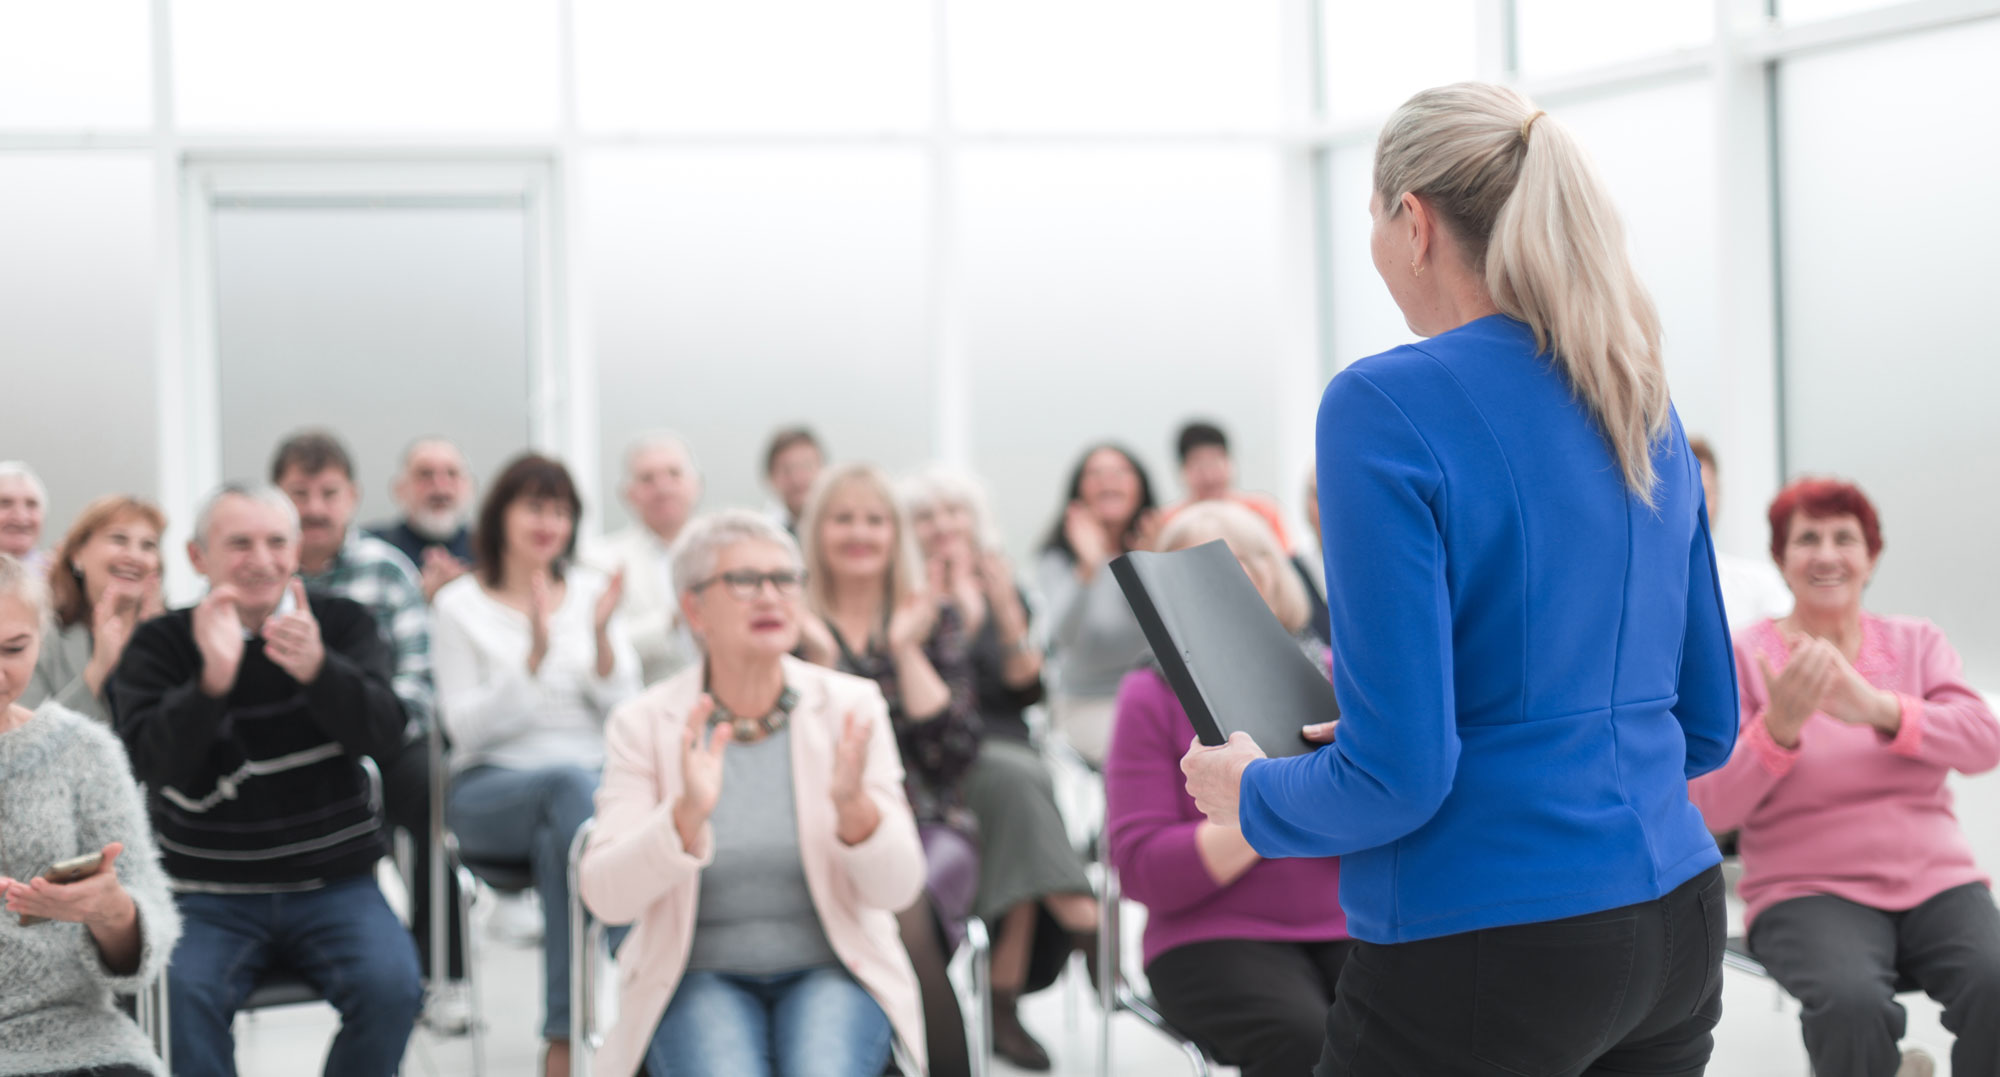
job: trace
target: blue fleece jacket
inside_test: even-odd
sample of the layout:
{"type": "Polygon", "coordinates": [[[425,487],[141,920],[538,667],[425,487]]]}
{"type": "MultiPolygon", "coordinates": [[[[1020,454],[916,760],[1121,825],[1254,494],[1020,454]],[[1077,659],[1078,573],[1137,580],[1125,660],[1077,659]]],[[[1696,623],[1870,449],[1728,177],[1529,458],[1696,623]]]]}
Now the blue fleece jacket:
{"type": "Polygon", "coordinates": [[[1317,460],[1340,719],[1336,743],[1305,756],[1254,762],[1244,772],[1240,816],[1244,836],[1265,857],[1342,855],[1341,899],[1354,937],[1384,944],[1583,914],[1656,899],[1720,860],[1686,782],[1729,759],[1738,723],[1734,667],[1716,579],[1700,477],[1677,418],[1652,453],[1659,477],[1656,508],[1633,497],[1599,428],[1522,322],[1496,315],[1356,363],[1332,380],[1318,413],[1317,460]]]}

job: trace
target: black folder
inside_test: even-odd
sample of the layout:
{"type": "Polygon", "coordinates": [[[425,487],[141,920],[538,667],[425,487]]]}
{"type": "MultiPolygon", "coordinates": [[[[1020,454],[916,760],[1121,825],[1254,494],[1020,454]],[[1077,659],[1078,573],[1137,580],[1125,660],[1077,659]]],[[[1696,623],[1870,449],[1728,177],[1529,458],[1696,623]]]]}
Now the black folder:
{"type": "Polygon", "coordinates": [[[1158,665],[1181,703],[1202,744],[1221,745],[1232,731],[1247,731],[1269,757],[1305,754],[1320,746],[1304,739],[1301,726],[1335,720],[1340,712],[1330,680],[1274,615],[1225,542],[1217,541],[1170,553],[1132,552],[1112,560],[1111,569],[1148,640],[1158,665]]]}

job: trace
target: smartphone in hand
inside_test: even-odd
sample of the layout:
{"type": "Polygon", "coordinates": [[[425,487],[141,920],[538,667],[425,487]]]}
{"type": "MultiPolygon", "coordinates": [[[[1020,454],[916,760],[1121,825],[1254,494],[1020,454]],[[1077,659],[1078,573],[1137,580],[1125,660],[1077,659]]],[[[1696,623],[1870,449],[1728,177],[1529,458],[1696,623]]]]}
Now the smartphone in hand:
{"type": "MultiPolygon", "coordinates": [[[[101,851],[57,862],[42,873],[41,877],[50,882],[60,884],[74,883],[97,873],[103,865],[104,857],[101,851]]],[[[21,926],[31,926],[36,923],[45,922],[48,918],[22,913],[18,919],[21,926]]]]}

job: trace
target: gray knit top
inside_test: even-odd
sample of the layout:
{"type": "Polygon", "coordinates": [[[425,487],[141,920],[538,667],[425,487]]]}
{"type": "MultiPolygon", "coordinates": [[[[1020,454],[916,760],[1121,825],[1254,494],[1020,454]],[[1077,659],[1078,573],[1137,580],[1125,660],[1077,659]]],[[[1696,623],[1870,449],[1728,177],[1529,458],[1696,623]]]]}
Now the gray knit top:
{"type": "Polygon", "coordinates": [[[693,970],[759,975],[793,971],[838,963],[807,886],[801,855],[791,762],[791,731],[788,725],[754,744],[732,743],[723,757],[724,774],[719,799],[711,816],[714,857],[701,873],[696,927],[687,968],[693,970]]]}
{"type": "Polygon", "coordinates": [[[114,840],[126,847],[115,863],[118,876],[137,907],[142,950],[137,973],[123,977],[107,969],[87,928],[80,924],[50,921],[22,928],[15,913],[0,913],[0,1077],[125,1065],[164,1075],[167,1071],[133,1021],[115,1007],[113,993],[133,994],[165,968],[181,926],[123,747],[107,727],[49,701],[23,726],[0,734],[0,874],[18,880],[33,878],[55,862],[98,850],[114,840]]]}

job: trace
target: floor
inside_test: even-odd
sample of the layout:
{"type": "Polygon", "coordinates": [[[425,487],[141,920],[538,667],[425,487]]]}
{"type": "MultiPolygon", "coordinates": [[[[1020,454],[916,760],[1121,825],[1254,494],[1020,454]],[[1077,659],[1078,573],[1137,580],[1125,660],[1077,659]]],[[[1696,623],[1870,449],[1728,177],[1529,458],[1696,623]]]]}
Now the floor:
{"type": "MultiPolygon", "coordinates": [[[[538,949],[500,933],[492,920],[498,903],[487,903],[476,919],[481,936],[479,977],[486,1017],[486,1073],[502,1077],[526,1077],[536,1071],[540,1014],[538,949]]],[[[1730,970],[1725,979],[1725,1016],[1717,1031],[1712,1077],[1784,1077],[1809,1073],[1798,1037],[1796,1006],[1768,983],[1730,970]]],[[[245,1077],[299,1077],[317,1072],[335,1022],[325,1006],[298,1006],[238,1018],[239,1066],[245,1077]]],[[[1088,989],[1066,980],[1022,1003],[1023,1020],[1043,1041],[1056,1061],[1055,1073],[1075,1077],[1098,1074],[1099,1016],[1088,989]]],[[[1180,1073],[1188,1070],[1176,1046],[1125,1013],[1112,1021],[1111,1074],[1135,1077],[1180,1073]]],[[[2000,778],[1957,780],[1960,815],[1983,864],[2000,863],[2000,778]]],[[[421,1030],[413,1037],[404,1072],[411,1077],[458,1077],[475,1073],[470,1042],[465,1038],[442,1038],[421,1030]]],[[[1938,1006],[1921,996],[1903,997],[1911,1017],[1906,1045],[1925,1046],[1939,1059],[1939,1074],[1949,1075],[1949,1037],[1940,1024],[1938,1006]]],[[[1143,912],[1127,904],[1128,953],[1135,953],[1143,912]]],[[[1018,1071],[996,1062],[994,1077],[1010,1077],[1018,1071]]],[[[521,910],[506,910],[500,918],[518,921],[521,910]]]]}

